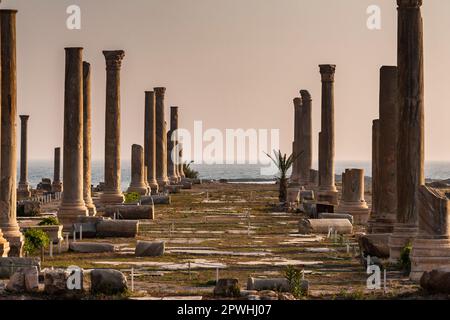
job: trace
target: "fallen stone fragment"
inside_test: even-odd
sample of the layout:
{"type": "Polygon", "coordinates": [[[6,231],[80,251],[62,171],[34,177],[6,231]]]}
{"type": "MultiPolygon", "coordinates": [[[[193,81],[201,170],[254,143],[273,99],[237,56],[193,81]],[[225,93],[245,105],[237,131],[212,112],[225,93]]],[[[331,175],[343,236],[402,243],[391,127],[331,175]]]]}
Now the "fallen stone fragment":
{"type": "Polygon", "coordinates": [[[237,297],[241,296],[239,283],[238,279],[219,279],[214,290],[214,296],[221,297],[237,297]]]}
{"type": "Polygon", "coordinates": [[[280,292],[289,292],[290,290],[290,286],[288,280],[284,278],[261,279],[257,278],[249,277],[248,279],[247,286],[247,290],[254,290],[259,291],[270,290],[274,290],[280,292]]]}
{"type": "Polygon", "coordinates": [[[115,237],[132,238],[136,237],[138,231],[139,221],[129,220],[101,220],[97,225],[97,237],[115,237]]]}
{"type": "Polygon", "coordinates": [[[359,245],[364,256],[368,256],[382,258],[389,258],[390,252],[388,243],[390,234],[366,234],[368,235],[363,235],[358,238],[359,245]]]}
{"type": "Polygon", "coordinates": [[[37,267],[40,271],[41,263],[39,258],[29,258],[11,257],[7,258],[0,257],[0,279],[9,279],[14,273],[20,269],[30,267],[37,267]]]}
{"type": "Polygon", "coordinates": [[[430,272],[425,272],[420,279],[420,283],[421,287],[429,293],[434,294],[450,294],[450,270],[434,270],[430,272]]]}
{"type": "Polygon", "coordinates": [[[328,234],[331,230],[333,233],[336,232],[339,234],[353,234],[353,227],[348,219],[302,219],[299,224],[299,234],[328,234]]]}
{"type": "Polygon", "coordinates": [[[126,292],[128,288],[127,284],[127,280],[124,274],[119,271],[111,269],[95,269],[91,271],[91,289],[92,293],[97,294],[104,294],[109,295],[122,294],[126,292]]]}
{"type": "Polygon", "coordinates": [[[155,205],[162,205],[167,204],[167,205],[171,204],[171,197],[167,195],[161,194],[163,195],[157,195],[145,196],[141,197],[141,204],[144,205],[151,205],[152,203],[155,205]]]}
{"type": "Polygon", "coordinates": [[[68,248],[72,251],[82,253],[103,253],[112,252],[116,251],[116,247],[112,244],[106,243],[84,242],[71,242],[68,248]]]}
{"type": "Polygon", "coordinates": [[[157,242],[141,241],[137,241],[135,252],[135,255],[139,257],[155,257],[164,255],[165,247],[165,242],[157,242]]]}
{"type": "Polygon", "coordinates": [[[16,293],[20,293],[25,292],[25,277],[24,273],[22,269],[20,269],[12,275],[10,279],[7,284],[6,288],[9,292],[16,293]]]}
{"type": "Polygon", "coordinates": [[[351,224],[353,224],[353,217],[351,214],[343,213],[319,213],[319,219],[348,219],[351,224]]]}
{"type": "Polygon", "coordinates": [[[134,220],[143,220],[147,219],[154,220],[154,213],[153,206],[149,205],[116,205],[114,206],[105,206],[105,216],[112,218],[115,214],[117,219],[134,220]]]}

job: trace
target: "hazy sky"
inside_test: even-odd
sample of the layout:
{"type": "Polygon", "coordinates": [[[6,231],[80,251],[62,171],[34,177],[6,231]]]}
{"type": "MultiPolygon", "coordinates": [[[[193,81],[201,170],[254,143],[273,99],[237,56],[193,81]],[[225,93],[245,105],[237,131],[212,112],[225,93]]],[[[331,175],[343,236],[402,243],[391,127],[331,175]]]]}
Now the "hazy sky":
{"type": "MultiPolygon", "coordinates": [[[[17,32],[18,42],[18,114],[29,114],[29,159],[52,159],[54,146],[62,146],[63,130],[64,46],[81,46],[85,48],[84,57],[93,66],[93,158],[102,159],[104,155],[105,66],[102,49],[122,49],[126,51],[122,72],[122,158],[130,158],[132,143],[143,144],[144,91],[159,86],[167,86],[167,109],[172,105],[180,106],[180,126],[192,130],[194,120],[203,120],[205,128],[252,128],[261,129],[279,128],[281,132],[281,149],[290,153],[293,133],[293,99],[300,89],[309,89],[313,97],[314,156],[317,156],[317,137],[320,127],[320,77],[318,65],[324,63],[336,63],[336,160],[367,160],[371,158],[371,121],[378,116],[379,69],[381,65],[396,65],[396,0],[98,0],[2,0],[1,8],[18,8],[17,32]],[[66,29],[66,8],[74,3],[82,9],[82,29],[74,31],[66,29]],[[366,26],[368,5],[379,5],[382,10],[382,30],[370,31],[366,26]]],[[[424,1],[426,77],[426,160],[450,160],[450,143],[447,138],[450,115],[450,42],[447,35],[450,30],[450,1],[446,0],[424,1]]]]}

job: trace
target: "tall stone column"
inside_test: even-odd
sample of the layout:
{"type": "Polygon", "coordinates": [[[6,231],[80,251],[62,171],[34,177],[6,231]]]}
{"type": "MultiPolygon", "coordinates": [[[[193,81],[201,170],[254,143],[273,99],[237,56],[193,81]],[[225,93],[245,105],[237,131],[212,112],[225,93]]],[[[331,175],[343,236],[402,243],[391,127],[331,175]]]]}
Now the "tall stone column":
{"type": "Polygon", "coordinates": [[[334,78],[336,66],[334,65],[320,65],[320,71],[322,79],[322,86],[321,131],[319,137],[319,180],[318,201],[333,204],[337,204],[338,200],[337,197],[338,193],[335,184],[334,161],[335,152],[334,121],[334,78]]]}
{"type": "Polygon", "coordinates": [[[293,148],[293,154],[294,160],[292,166],[292,173],[290,179],[290,187],[300,187],[299,172],[300,163],[299,150],[299,138],[301,110],[302,106],[302,101],[300,97],[293,98],[294,110],[294,140],[292,144],[293,148]]]}
{"type": "Polygon", "coordinates": [[[162,190],[169,184],[169,180],[167,176],[167,136],[165,118],[165,106],[164,101],[166,88],[159,87],[154,89],[156,101],[156,176],[160,191],[162,190]]]}
{"type": "Polygon", "coordinates": [[[366,224],[368,220],[369,216],[369,209],[365,200],[364,195],[364,169],[346,169],[342,176],[342,198],[337,210],[338,212],[342,212],[351,214],[354,219],[354,223],[359,224],[366,224]]]}
{"type": "Polygon", "coordinates": [[[390,260],[395,262],[399,259],[402,248],[416,237],[418,229],[418,194],[420,186],[425,184],[424,171],[424,84],[423,55],[423,23],[421,11],[422,0],[397,0],[398,8],[398,76],[399,130],[397,156],[397,190],[398,198],[397,223],[389,240],[390,254],[390,260]]]}
{"type": "Polygon", "coordinates": [[[186,178],[186,176],[184,172],[183,159],[183,147],[182,143],[179,143],[179,162],[178,169],[182,180],[186,178]]]}
{"type": "Polygon", "coordinates": [[[132,164],[131,169],[131,182],[127,192],[135,192],[141,195],[146,195],[148,190],[145,183],[144,156],[144,151],[142,146],[134,144],[132,147],[131,164],[132,164]]]}
{"type": "Polygon", "coordinates": [[[27,199],[31,197],[30,187],[28,181],[27,151],[27,137],[28,139],[27,129],[29,117],[28,115],[20,115],[21,123],[21,141],[20,164],[20,178],[18,188],[18,196],[19,200],[27,199]]]}
{"type": "Polygon", "coordinates": [[[91,216],[95,216],[97,212],[96,208],[93,202],[91,194],[91,175],[92,177],[91,168],[91,65],[87,62],[83,62],[83,195],[86,207],[88,209],[91,216]]]}
{"type": "Polygon", "coordinates": [[[52,191],[55,192],[62,192],[63,190],[63,186],[60,177],[60,173],[61,153],[61,148],[58,147],[54,149],[54,175],[52,185],[52,191]]]}
{"type": "Polygon", "coordinates": [[[64,230],[70,231],[79,216],[88,216],[88,211],[85,204],[83,194],[83,79],[82,48],[66,48],[65,94],[64,105],[64,132],[63,165],[63,171],[64,191],[62,195],[62,200],[58,212],[58,218],[64,226],[64,230]]]}
{"type": "Polygon", "coordinates": [[[167,156],[168,176],[171,183],[176,184],[181,180],[178,174],[178,154],[176,154],[177,137],[175,136],[178,129],[178,107],[174,106],[176,107],[171,107],[170,112],[170,130],[167,135],[167,143],[168,147],[167,156]]]}
{"type": "Polygon", "coordinates": [[[398,126],[398,70],[396,66],[383,66],[380,71],[380,98],[379,102],[380,106],[379,139],[379,188],[377,196],[378,198],[378,210],[376,219],[372,226],[372,233],[392,233],[395,225],[397,212],[397,148],[398,126]]]}
{"type": "Polygon", "coordinates": [[[120,119],[121,115],[120,106],[120,72],[123,59],[125,55],[125,51],[119,50],[117,51],[103,51],[106,61],[107,80],[106,91],[105,142],[105,170],[104,177],[105,183],[104,192],[100,195],[100,200],[104,205],[121,204],[125,200],[121,188],[120,138],[120,119]]]}
{"type": "Polygon", "coordinates": [[[146,91],[145,94],[145,121],[144,154],[144,159],[147,169],[147,180],[148,184],[151,189],[151,193],[154,194],[158,193],[158,183],[156,177],[156,116],[155,95],[153,91],[146,91]]]}
{"type": "Polygon", "coordinates": [[[17,222],[16,215],[17,184],[16,177],[17,173],[16,150],[17,85],[16,62],[16,10],[0,10],[1,58],[1,166],[0,173],[1,177],[0,186],[0,229],[2,230],[4,238],[9,242],[10,249],[9,256],[21,256],[24,241],[17,222]]]}
{"type": "Polygon", "coordinates": [[[306,90],[301,90],[300,92],[302,100],[302,104],[300,116],[299,141],[299,166],[298,170],[299,174],[299,182],[301,186],[308,187],[310,182],[310,173],[312,166],[312,99],[310,93],[306,90]]]}
{"type": "Polygon", "coordinates": [[[371,209],[370,218],[368,222],[368,229],[369,233],[377,233],[377,229],[376,226],[378,218],[379,206],[379,193],[380,195],[379,186],[379,178],[380,174],[379,165],[379,156],[380,134],[380,119],[375,119],[377,120],[373,120],[372,131],[372,191],[371,189],[372,197],[372,204],[371,209]]]}

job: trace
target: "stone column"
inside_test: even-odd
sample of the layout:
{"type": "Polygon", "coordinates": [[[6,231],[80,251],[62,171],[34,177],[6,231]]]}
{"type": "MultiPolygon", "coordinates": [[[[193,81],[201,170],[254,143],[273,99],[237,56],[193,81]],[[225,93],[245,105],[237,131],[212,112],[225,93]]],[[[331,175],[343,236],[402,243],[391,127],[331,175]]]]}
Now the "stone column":
{"type": "Polygon", "coordinates": [[[27,180],[28,176],[27,157],[27,128],[29,117],[28,115],[20,115],[21,123],[21,142],[20,165],[20,178],[18,188],[18,196],[19,200],[28,199],[31,195],[30,188],[29,184],[27,180]]]}
{"type": "Polygon", "coordinates": [[[61,149],[58,147],[54,149],[54,176],[52,186],[52,191],[55,192],[61,192],[63,191],[63,187],[62,183],[60,179],[60,171],[61,153],[61,149]]]}
{"type": "Polygon", "coordinates": [[[179,143],[179,161],[178,170],[180,174],[182,180],[186,178],[184,171],[183,160],[183,147],[182,143],[179,143]]]}
{"type": "Polygon", "coordinates": [[[352,214],[355,224],[366,224],[368,220],[369,216],[369,209],[365,200],[364,195],[364,169],[347,169],[342,175],[342,198],[337,210],[339,212],[352,214]]]}
{"type": "Polygon", "coordinates": [[[368,222],[368,229],[369,233],[377,233],[377,229],[376,226],[378,218],[379,206],[379,155],[380,133],[380,119],[375,119],[377,120],[373,120],[372,131],[372,188],[371,192],[372,196],[372,204],[371,209],[370,218],[368,222]]]}
{"type": "Polygon", "coordinates": [[[418,229],[418,194],[420,186],[425,184],[424,171],[424,81],[423,58],[423,23],[421,11],[422,0],[397,0],[398,8],[398,76],[399,130],[397,156],[397,190],[398,198],[397,223],[389,240],[390,254],[390,259],[393,263],[399,259],[402,248],[416,237],[418,229]]]}
{"type": "Polygon", "coordinates": [[[106,90],[105,143],[105,168],[104,178],[105,182],[104,191],[100,197],[101,202],[106,205],[121,204],[125,200],[121,188],[120,138],[120,119],[121,115],[120,106],[120,73],[122,61],[125,55],[125,51],[119,50],[117,51],[103,51],[106,61],[107,81],[106,90]]]}
{"type": "Polygon", "coordinates": [[[398,69],[394,66],[383,66],[380,71],[380,95],[379,150],[379,172],[378,209],[376,220],[372,226],[372,233],[392,233],[396,222],[397,206],[397,148],[398,126],[398,69]]]}
{"type": "Polygon", "coordinates": [[[164,101],[166,88],[159,87],[161,88],[154,88],[155,95],[156,101],[156,176],[160,191],[162,190],[169,184],[169,180],[167,176],[167,138],[165,118],[165,109],[164,101]]]}
{"type": "Polygon", "coordinates": [[[8,241],[3,237],[3,234],[0,228],[0,257],[8,257],[8,256],[10,249],[8,241]]]}
{"type": "Polygon", "coordinates": [[[300,92],[302,100],[302,104],[300,116],[299,141],[299,169],[298,167],[300,185],[305,187],[309,186],[310,180],[310,173],[312,166],[312,99],[310,93],[306,90],[301,90],[300,92]]]}
{"type": "Polygon", "coordinates": [[[91,216],[95,216],[97,212],[91,196],[91,124],[91,65],[87,62],[83,62],[83,192],[85,204],[91,216]]]}
{"type": "Polygon", "coordinates": [[[9,242],[10,249],[9,256],[21,256],[24,241],[17,222],[16,215],[17,185],[16,177],[17,173],[16,150],[17,85],[16,62],[16,10],[0,10],[1,55],[1,161],[0,202],[0,229],[2,230],[4,238],[9,242]]]}
{"type": "Polygon", "coordinates": [[[426,186],[420,186],[418,194],[419,228],[419,234],[412,244],[411,261],[411,271],[410,278],[414,281],[419,281],[424,273],[443,268],[448,268],[450,264],[450,202],[443,190],[434,189],[426,186]]]}
{"type": "Polygon", "coordinates": [[[319,137],[319,180],[318,201],[333,204],[337,204],[337,190],[335,184],[334,162],[335,150],[334,125],[334,85],[335,65],[320,65],[320,71],[322,79],[322,86],[321,131],[319,137]]]}
{"type": "Polygon", "coordinates": [[[82,48],[66,48],[65,94],[64,105],[64,145],[63,170],[64,190],[61,203],[58,212],[58,217],[60,221],[64,226],[64,230],[70,231],[79,216],[88,216],[88,211],[85,204],[83,196],[83,81],[82,48]]]}
{"type": "Polygon", "coordinates": [[[134,144],[132,147],[131,168],[131,178],[132,178],[128,192],[135,192],[141,195],[146,195],[148,190],[144,180],[145,175],[144,164],[144,152],[142,146],[134,144]]]}
{"type": "Polygon", "coordinates": [[[302,103],[301,97],[297,97],[293,99],[294,109],[294,140],[292,144],[293,148],[293,152],[294,161],[292,167],[292,173],[290,179],[290,187],[300,187],[299,172],[300,163],[299,150],[299,140],[300,122],[302,103]]]}
{"type": "Polygon", "coordinates": [[[178,154],[175,154],[176,149],[177,139],[174,135],[178,129],[178,107],[171,107],[170,112],[170,129],[167,135],[167,143],[168,147],[167,152],[167,159],[168,173],[169,179],[172,184],[176,184],[180,181],[180,177],[178,175],[178,170],[177,166],[178,160],[178,154]]]}
{"type": "Polygon", "coordinates": [[[158,183],[156,177],[156,115],[155,100],[155,96],[153,91],[146,91],[145,94],[145,128],[144,147],[145,151],[144,155],[144,159],[147,169],[147,180],[148,184],[151,189],[151,193],[154,194],[158,193],[158,183]]]}

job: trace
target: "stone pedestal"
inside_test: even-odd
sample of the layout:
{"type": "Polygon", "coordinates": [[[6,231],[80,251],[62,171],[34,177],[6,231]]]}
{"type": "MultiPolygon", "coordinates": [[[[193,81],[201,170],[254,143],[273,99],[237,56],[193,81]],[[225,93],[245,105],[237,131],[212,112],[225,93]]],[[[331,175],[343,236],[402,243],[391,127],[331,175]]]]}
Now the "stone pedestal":
{"type": "Polygon", "coordinates": [[[424,101],[423,38],[423,23],[421,11],[422,0],[397,0],[398,9],[398,96],[399,118],[397,152],[397,224],[391,237],[390,246],[392,243],[390,261],[397,260],[400,254],[399,249],[414,239],[418,230],[418,194],[420,186],[425,184],[424,171],[424,101]]]}
{"type": "Polygon", "coordinates": [[[17,86],[16,63],[16,10],[0,10],[1,57],[1,137],[0,202],[0,229],[2,230],[4,238],[9,242],[10,249],[9,256],[21,256],[24,240],[19,228],[16,217],[17,183],[16,129],[17,123],[17,86]]]}
{"type": "Polygon", "coordinates": [[[320,71],[322,79],[322,98],[321,131],[319,135],[319,186],[317,196],[318,202],[326,202],[337,205],[338,201],[338,194],[335,183],[334,164],[335,147],[334,126],[334,85],[335,65],[320,65],[320,71]]]}
{"type": "Polygon", "coordinates": [[[52,192],[61,192],[63,191],[63,187],[62,183],[60,179],[60,170],[61,154],[61,150],[59,147],[54,149],[54,177],[52,185],[52,192]]]}
{"type": "Polygon", "coordinates": [[[107,80],[106,91],[106,114],[105,118],[106,122],[105,129],[105,171],[104,175],[105,183],[104,190],[100,197],[100,201],[105,205],[114,204],[119,204],[123,203],[124,199],[121,189],[120,135],[121,112],[120,107],[120,72],[123,59],[125,55],[125,51],[120,50],[116,51],[103,51],[106,61],[107,80]]]}
{"type": "Polygon", "coordinates": [[[154,89],[156,101],[156,176],[160,191],[162,190],[169,184],[169,180],[167,176],[167,135],[165,117],[165,107],[164,103],[166,88],[159,87],[154,89]]]}
{"type": "Polygon", "coordinates": [[[30,198],[31,194],[30,188],[29,184],[27,180],[28,175],[27,158],[27,127],[29,116],[27,115],[20,115],[21,123],[21,141],[20,164],[20,178],[18,186],[18,190],[17,197],[18,195],[18,200],[22,200],[30,198]]]}
{"type": "Polygon", "coordinates": [[[419,209],[419,232],[417,238],[412,242],[411,265],[411,271],[410,278],[414,281],[419,281],[424,273],[443,268],[450,268],[450,223],[449,219],[450,215],[450,202],[446,195],[443,191],[424,186],[420,187],[418,203],[419,209]]]}
{"type": "Polygon", "coordinates": [[[369,208],[364,198],[364,170],[360,169],[347,169],[342,175],[342,198],[337,210],[337,212],[343,212],[351,214],[353,218],[355,224],[366,224],[369,218],[369,208]]]}
{"type": "Polygon", "coordinates": [[[131,165],[131,177],[132,179],[129,187],[127,191],[130,192],[135,192],[141,195],[147,195],[148,191],[144,178],[145,173],[144,166],[144,152],[142,146],[134,144],[132,147],[131,165]]]}
{"type": "Polygon", "coordinates": [[[154,194],[158,193],[158,183],[156,177],[156,115],[155,96],[153,91],[146,91],[145,94],[145,133],[144,142],[145,140],[144,149],[144,161],[147,168],[147,182],[151,190],[151,193],[154,194]]]}
{"type": "Polygon", "coordinates": [[[65,189],[62,196],[62,200],[58,212],[58,219],[64,226],[64,231],[70,231],[73,225],[77,220],[78,216],[87,216],[88,212],[83,197],[83,79],[82,48],[66,48],[65,94],[64,105],[64,138],[63,177],[65,189]]]}
{"type": "Polygon", "coordinates": [[[86,207],[88,209],[91,216],[95,216],[97,212],[96,208],[93,202],[91,194],[91,151],[91,67],[89,63],[83,61],[83,195],[86,207]]]}

